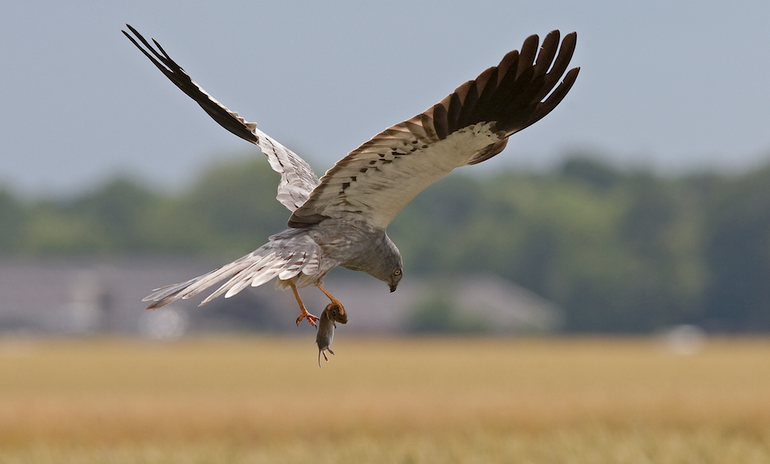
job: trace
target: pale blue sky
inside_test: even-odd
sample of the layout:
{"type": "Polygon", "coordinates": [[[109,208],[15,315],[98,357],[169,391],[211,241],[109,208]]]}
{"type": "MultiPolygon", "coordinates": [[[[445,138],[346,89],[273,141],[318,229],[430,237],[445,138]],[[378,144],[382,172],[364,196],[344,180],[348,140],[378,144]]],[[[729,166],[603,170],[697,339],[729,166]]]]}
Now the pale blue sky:
{"type": "Polygon", "coordinates": [[[33,194],[66,194],[85,190],[121,171],[152,184],[172,188],[188,183],[199,171],[221,159],[256,155],[249,145],[222,129],[153,67],[119,32],[125,22],[157,40],[212,95],[309,160],[319,173],[372,135],[423,110],[521,44],[525,36],[557,29],[578,32],[578,48],[572,63],[583,68],[573,91],[551,115],[513,138],[504,154],[485,164],[494,170],[505,166],[548,167],[573,151],[596,150],[617,163],[677,172],[710,168],[741,170],[770,160],[770,2],[620,1],[434,1],[394,0],[387,2],[132,1],[124,3],[93,1],[47,2],[31,1],[5,3],[0,9],[0,84],[4,95],[0,119],[0,185],[33,194]]]}

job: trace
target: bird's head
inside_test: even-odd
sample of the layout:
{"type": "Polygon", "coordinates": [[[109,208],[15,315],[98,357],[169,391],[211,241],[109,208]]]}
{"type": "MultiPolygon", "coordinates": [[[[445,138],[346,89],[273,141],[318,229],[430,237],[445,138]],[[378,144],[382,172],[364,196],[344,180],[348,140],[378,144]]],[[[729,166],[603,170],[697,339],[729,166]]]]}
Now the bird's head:
{"type": "Polygon", "coordinates": [[[397,288],[398,284],[402,277],[403,273],[403,269],[399,265],[399,267],[393,270],[390,277],[387,282],[389,284],[390,292],[394,292],[397,288]]]}
{"type": "Polygon", "coordinates": [[[379,246],[373,247],[369,251],[369,256],[372,260],[375,269],[368,272],[375,277],[387,283],[391,292],[396,290],[403,275],[403,263],[401,255],[398,249],[386,234],[383,234],[382,239],[379,244],[379,246]]]}
{"type": "Polygon", "coordinates": [[[371,241],[362,248],[362,252],[357,256],[355,260],[350,260],[342,264],[346,268],[353,270],[365,272],[378,279],[388,284],[391,292],[395,291],[403,275],[403,262],[399,250],[383,230],[380,230],[368,236],[371,241]]]}
{"type": "Polygon", "coordinates": [[[386,250],[383,262],[383,270],[385,271],[382,280],[388,283],[391,294],[397,289],[398,285],[402,278],[403,274],[403,262],[401,254],[396,246],[387,235],[384,235],[386,247],[385,248],[386,250]]]}

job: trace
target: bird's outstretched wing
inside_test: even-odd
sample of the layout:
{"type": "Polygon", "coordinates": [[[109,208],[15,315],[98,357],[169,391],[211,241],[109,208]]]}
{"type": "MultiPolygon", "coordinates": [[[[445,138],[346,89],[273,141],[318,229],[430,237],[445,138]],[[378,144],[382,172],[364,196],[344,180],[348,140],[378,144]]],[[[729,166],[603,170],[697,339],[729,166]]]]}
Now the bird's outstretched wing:
{"type": "Polygon", "coordinates": [[[498,66],[487,69],[474,80],[466,82],[436,105],[408,120],[386,129],[336,163],[323,177],[307,201],[292,214],[288,224],[293,227],[305,227],[329,218],[356,217],[378,227],[385,228],[402,208],[426,187],[455,168],[488,160],[503,150],[509,136],[540,120],[560,103],[575,81],[580,68],[573,68],[564,75],[575,49],[577,35],[573,32],[565,36],[559,48],[559,31],[553,31],[545,37],[538,53],[539,38],[536,34],[526,39],[521,50],[508,53],[498,66]]]}
{"type": "Polygon", "coordinates": [[[132,27],[127,24],[128,29],[135,35],[136,39],[126,32],[122,31],[130,41],[166,75],[174,84],[195,101],[218,123],[227,130],[241,138],[259,146],[268,159],[272,168],[281,175],[277,196],[277,200],[293,212],[308,199],[310,193],[319,183],[318,177],[307,163],[297,155],[258,129],[256,123],[247,122],[236,112],[231,111],[220,103],[195,83],[192,79],[163,49],[158,42],[152,39],[157,50],[140,34],[132,27]]]}

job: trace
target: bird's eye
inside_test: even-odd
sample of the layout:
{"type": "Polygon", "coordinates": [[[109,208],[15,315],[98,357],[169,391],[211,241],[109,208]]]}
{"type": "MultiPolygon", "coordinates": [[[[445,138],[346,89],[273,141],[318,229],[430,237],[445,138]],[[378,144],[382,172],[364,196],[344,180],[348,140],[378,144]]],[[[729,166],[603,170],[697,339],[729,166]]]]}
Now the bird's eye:
{"type": "Polygon", "coordinates": [[[400,276],[402,273],[401,269],[398,269],[394,271],[394,275],[396,276],[400,276]]]}

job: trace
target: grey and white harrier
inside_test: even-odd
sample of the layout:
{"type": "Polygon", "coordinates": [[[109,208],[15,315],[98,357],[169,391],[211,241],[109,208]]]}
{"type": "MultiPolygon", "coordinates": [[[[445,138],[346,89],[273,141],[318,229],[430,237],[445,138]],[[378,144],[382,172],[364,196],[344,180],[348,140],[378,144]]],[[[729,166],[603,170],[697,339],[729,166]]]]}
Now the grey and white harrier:
{"type": "Polygon", "coordinates": [[[133,28],[127,25],[134,36],[124,33],[173,83],[194,100],[219,124],[234,134],[260,147],[274,170],[280,174],[277,199],[292,212],[287,229],[270,237],[269,242],[243,257],[210,272],[187,281],[157,289],[143,300],[152,302],[148,308],[157,308],[181,298],[186,299],[224,280],[224,284],[202,301],[202,305],[221,295],[228,299],[248,286],[257,287],[277,277],[276,288],[293,290],[301,311],[296,324],[306,318],[314,326],[318,318],[307,311],[298,293],[297,288],[315,285],[332,301],[327,307],[338,322],[347,322],[347,314],[340,302],[323,287],[323,278],[337,266],[365,272],[387,283],[391,292],[396,290],[403,273],[402,256],[386,233],[386,228],[402,208],[427,186],[457,167],[476,164],[492,158],[504,149],[510,136],[543,118],[561,102],[576,80],[580,68],[567,69],[576,45],[576,33],[570,33],[560,42],[559,30],[550,32],[539,46],[538,35],[527,37],[520,50],[507,53],[498,66],[488,68],[475,79],[464,83],[437,104],[422,113],[384,130],[337,162],[320,180],[304,160],[210,96],[153,39],[154,47],[133,28]]]}

